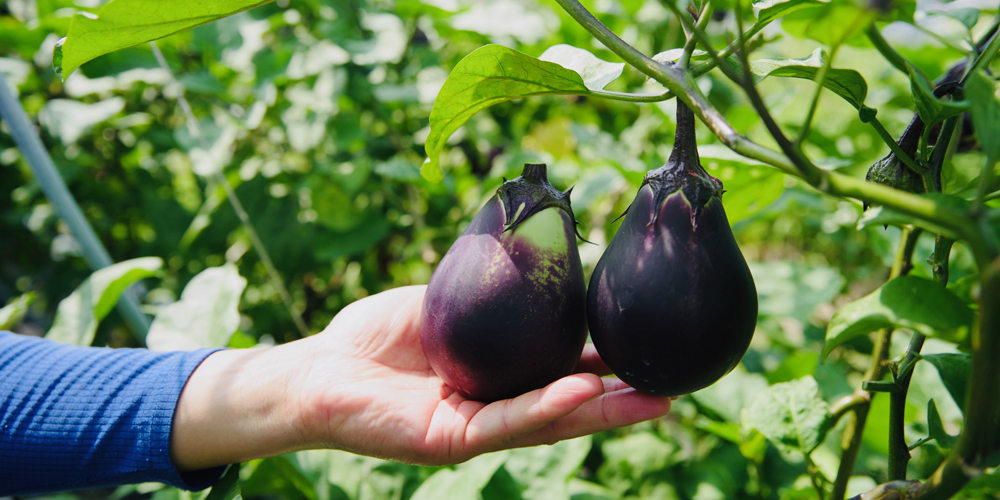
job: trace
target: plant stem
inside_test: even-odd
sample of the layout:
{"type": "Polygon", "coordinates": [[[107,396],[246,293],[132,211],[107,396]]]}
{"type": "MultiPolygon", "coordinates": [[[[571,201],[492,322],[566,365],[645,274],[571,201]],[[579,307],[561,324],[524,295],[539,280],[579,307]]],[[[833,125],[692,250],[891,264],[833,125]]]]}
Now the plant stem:
{"type": "Polygon", "coordinates": [[[965,428],[956,446],[943,463],[921,487],[916,496],[922,500],[949,499],[970,480],[979,475],[988,464],[990,456],[1000,449],[1000,399],[995,396],[1000,392],[1000,364],[995,361],[1000,358],[1000,308],[996,307],[1000,300],[1000,259],[996,258],[986,266],[980,268],[980,282],[981,286],[979,327],[972,332],[972,374],[966,399],[966,419],[965,428]]]}
{"type": "Polygon", "coordinates": [[[908,69],[906,63],[906,59],[901,56],[896,50],[892,48],[882,36],[875,22],[872,22],[865,31],[865,33],[874,46],[883,56],[891,64],[897,69],[905,74],[908,74],[908,69]]]}
{"type": "MultiPolygon", "coordinates": [[[[697,43],[697,39],[690,33],[686,33],[687,37],[683,49],[683,55],[679,62],[682,68],[686,69],[690,67],[690,60],[697,43]]],[[[704,30],[712,16],[713,10],[711,1],[706,1],[699,14],[696,25],[696,28],[704,30]]]]}
{"type": "Polygon", "coordinates": [[[877,118],[873,117],[869,122],[883,140],[889,147],[892,153],[908,167],[918,173],[923,173],[926,169],[919,165],[912,156],[902,149],[897,142],[887,131],[877,118]]]}
{"type": "MultiPolygon", "coordinates": [[[[46,197],[66,224],[74,238],[79,244],[87,265],[94,271],[113,265],[113,260],[90,225],[55,166],[50,156],[32,126],[23,108],[11,92],[4,74],[0,71],[0,115],[9,127],[11,136],[28,164],[46,197]]],[[[122,294],[116,305],[117,310],[139,344],[143,346],[151,321],[142,311],[138,299],[139,285],[133,285],[122,294]]]]}
{"type": "MultiPolygon", "coordinates": [[[[912,375],[912,368],[896,380],[897,389],[890,394],[889,435],[889,450],[888,455],[889,461],[888,474],[889,480],[905,480],[907,466],[910,459],[909,448],[904,436],[905,424],[905,406],[908,389],[912,375]]],[[[914,332],[902,361],[901,365],[914,362],[922,347],[926,337],[919,332],[914,332]]]]}
{"type": "Polygon", "coordinates": [[[987,68],[1000,50],[1000,31],[995,31],[992,35],[991,39],[982,52],[978,54],[973,64],[969,66],[965,74],[959,84],[964,85],[971,74],[978,70],[987,68]]]}
{"type": "Polygon", "coordinates": [[[591,95],[597,97],[629,102],[641,102],[645,103],[666,101],[676,96],[670,91],[654,94],[647,94],[631,93],[601,90],[590,90],[588,94],[581,95],[591,95]]]}
{"type": "Polygon", "coordinates": [[[931,181],[930,187],[936,192],[942,192],[942,168],[959,121],[962,115],[957,115],[946,120],[942,126],[939,136],[928,162],[928,171],[931,181]]]}
{"type": "MultiPolygon", "coordinates": [[[[841,445],[842,450],[841,459],[830,500],[844,500],[849,479],[853,474],[863,435],[871,400],[875,395],[866,391],[859,389],[849,397],[865,401],[854,406],[853,418],[847,423],[841,445]]],[[[890,280],[896,277],[908,274],[912,267],[912,256],[922,230],[911,226],[903,226],[901,238],[889,276],[890,280]]],[[[888,356],[892,333],[892,329],[883,329],[878,332],[872,355],[872,362],[864,377],[864,381],[876,381],[882,378],[885,368],[884,362],[888,356]]]]}
{"type": "MultiPolygon", "coordinates": [[[[251,222],[250,218],[231,185],[222,172],[224,165],[216,165],[211,175],[223,188],[229,201],[240,221],[267,272],[270,281],[277,291],[301,337],[308,337],[308,329],[301,315],[296,309],[293,301],[267,250],[260,239],[251,222]]],[[[193,138],[199,141],[205,147],[204,138],[191,107],[173,73],[155,42],[149,42],[160,67],[169,75],[170,82],[178,88],[177,101],[186,117],[186,125],[193,138]]]]}
{"type": "Polygon", "coordinates": [[[799,148],[808,135],[823,88],[823,84],[832,65],[832,62],[839,46],[838,44],[831,47],[831,50],[824,64],[817,73],[815,80],[816,86],[806,117],[803,121],[802,128],[798,138],[796,139],[795,143],[799,148]]]}

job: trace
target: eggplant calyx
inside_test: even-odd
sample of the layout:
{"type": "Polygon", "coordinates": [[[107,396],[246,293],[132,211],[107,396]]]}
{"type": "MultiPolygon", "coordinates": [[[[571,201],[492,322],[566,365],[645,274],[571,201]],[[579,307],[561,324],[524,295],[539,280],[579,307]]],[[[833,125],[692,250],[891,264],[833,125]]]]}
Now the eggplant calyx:
{"type": "Polygon", "coordinates": [[[561,192],[553,187],[547,179],[547,166],[543,164],[534,164],[526,163],[521,176],[503,183],[498,190],[498,196],[502,202],[505,214],[506,227],[504,232],[513,230],[530,217],[544,209],[553,207],[565,211],[573,223],[576,236],[586,242],[591,243],[581,236],[577,227],[578,223],[573,212],[570,202],[570,195],[572,187],[565,192],[561,192]]]}
{"type": "Polygon", "coordinates": [[[697,227],[697,216],[702,208],[708,204],[714,197],[721,197],[723,190],[722,182],[708,174],[700,164],[695,135],[695,124],[693,112],[685,105],[677,101],[677,125],[673,150],[666,163],[661,167],[647,172],[640,187],[649,185],[653,195],[652,214],[648,225],[654,225],[657,221],[660,209],[667,198],[680,190],[691,207],[691,217],[692,227],[697,227]]]}

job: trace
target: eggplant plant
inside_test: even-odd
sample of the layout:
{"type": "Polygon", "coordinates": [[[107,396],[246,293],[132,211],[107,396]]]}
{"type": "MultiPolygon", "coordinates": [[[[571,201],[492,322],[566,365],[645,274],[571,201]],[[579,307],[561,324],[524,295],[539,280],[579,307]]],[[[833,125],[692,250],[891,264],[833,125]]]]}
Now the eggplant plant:
{"type": "MultiPolygon", "coordinates": [[[[916,2],[662,0],[643,5],[644,20],[659,16],[684,38],[683,44],[651,57],[618,36],[577,0],[555,0],[581,35],[564,37],[583,47],[601,43],[624,63],[609,63],[581,48],[558,45],[535,57],[498,44],[479,47],[451,68],[426,123],[406,125],[414,131],[430,125],[422,148],[428,158],[420,169],[422,194],[454,189],[458,169],[446,173],[439,162],[453,135],[476,113],[504,101],[547,95],[573,96],[579,108],[603,98],[645,105],[675,100],[677,113],[675,143],[666,165],[645,175],[630,209],[593,272],[587,293],[568,196],[547,184],[544,167],[528,165],[521,178],[505,183],[478,213],[436,268],[425,302],[421,340],[437,372],[466,397],[489,401],[535,388],[572,371],[584,341],[587,326],[606,363],[626,384],[657,395],[694,394],[697,431],[734,445],[756,478],[767,477],[775,456],[766,447],[802,459],[813,498],[843,500],[857,472],[876,436],[887,449],[885,471],[871,474],[882,482],[855,498],[950,499],[972,482],[993,478],[1000,445],[1000,197],[1000,106],[994,61],[1000,49],[999,19],[981,20],[977,9],[949,9],[948,14],[966,27],[967,39],[931,34],[964,57],[935,81],[881,33],[885,22],[902,21],[928,33],[913,16],[916,2]],[[697,121],[748,170],[764,165],[788,182],[851,206],[870,207],[863,223],[898,227],[901,235],[888,277],[869,294],[844,304],[824,322],[822,358],[857,364],[857,350],[868,350],[867,369],[845,396],[827,403],[811,375],[775,381],[744,406],[741,394],[728,393],[729,415],[710,407],[704,388],[735,367],[760,328],[755,286],[723,208],[739,189],[723,194],[722,185],[701,167],[694,132],[697,121]],[[834,150],[815,129],[825,88],[858,116],[849,125],[881,139],[890,153],[864,173],[840,168],[834,150]],[[959,435],[948,434],[933,400],[927,402],[926,425],[907,428],[905,417],[916,366],[934,366],[963,415],[959,435]],[[869,100],[866,76],[873,74],[871,63],[908,80],[914,118],[900,135],[888,132],[875,106],[893,109],[882,97],[869,100]],[[824,47],[803,58],[754,59],[753,52],[772,41],[769,26],[780,20],[784,30],[812,37],[824,47]],[[762,93],[762,79],[795,78],[812,91],[794,124],[780,99],[762,93]],[[641,93],[605,89],[627,66],[662,89],[641,93]],[[958,281],[950,277],[955,246],[971,256],[972,273],[958,281]],[[885,59],[852,66],[851,50],[869,44],[885,59]],[[976,164],[956,162],[956,152],[969,145],[970,130],[978,140],[976,164]],[[955,352],[921,353],[929,336],[955,352]],[[909,273],[924,258],[933,266],[927,277],[909,273]],[[750,109],[763,126],[753,130],[738,109],[750,109]],[[909,462],[915,449],[928,450],[920,470],[909,462]],[[918,243],[923,234],[934,239],[933,252],[918,243]],[[888,398],[887,415],[875,411],[888,398]],[[726,89],[706,96],[706,87],[726,89]],[[813,455],[825,443],[822,461],[813,455]]],[[[52,59],[53,69],[63,78],[91,59],[267,3],[256,0],[174,7],[144,0],[106,2],[94,16],[75,16],[52,59]]],[[[667,461],[663,443],[655,439],[576,452],[576,467],[601,455],[626,461],[638,451],[655,450],[660,464],[667,461]]],[[[313,60],[344,60],[362,67],[375,56],[346,58],[326,45],[321,51],[254,58],[280,74],[276,61],[292,59],[303,74],[313,60]]],[[[544,491],[525,477],[535,456],[522,455],[505,473],[479,478],[506,493],[516,482],[523,493],[544,491]]],[[[353,4],[343,9],[321,11],[319,38],[288,29],[301,39],[321,38],[357,14],[353,4]]],[[[462,25],[421,21],[412,39],[425,41],[462,25]]],[[[232,192],[227,192],[272,278],[278,276],[232,192]]],[[[361,78],[369,84],[407,66],[389,58],[361,78]]],[[[444,468],[424,484],[449,486],[459,471],[444,468]]],[[[391,103],[408,89],[388,85],[372,95],[391,103]]],[[[399,2],[400,11],[441,14],[419,2],[399,2]]],[[[599,14],[605,21],[627,10],[605,2],[599,14]]],[[[379,163],[380,174],[410,178],[417,172],[394,173],[393,163],[379,163]]],[[[745,498],[772,498],[778,493],[746,487],[745,498]]],[[[584,496],[626,497],[623,492],[577,490],[584,496]]],[[[356,31],[376,32],[382,25],[373,17],[356,31]]],[[[338,77],[332,72],[315,77],[332,89],[338,77]]],[[[660,473],[629,469],[639,482],[660,473]]],[[[302,17],[289,11],[278,24],[296,24],[302,17]]],[[[333,146],[313,152],[318,161],[327,161],[333,146]]],[[[432,498],[434,490],[421,487],[413,497],[432,498]]],[[[220,167],[212,186],[227,186],[220,167]]],[[[665,37],[637,38],[645,47],[665,37]]],[[[348,139],[337,154],[357,149],[348,139]]],[[[353,41],[344,46],[390,46],[353,41]]],[[[253,94],[241,79],[239,95],[253,94]]],[[[480,144],[466,140],[464,147],[475,152],[480,144]]],[[[317,122],[333,119],[328,108],[317,122]]],[[[372,120],[366,109],[357,123],[372,120]]],[[[344,115],[355,110],[343,100],[344,115]]]]}

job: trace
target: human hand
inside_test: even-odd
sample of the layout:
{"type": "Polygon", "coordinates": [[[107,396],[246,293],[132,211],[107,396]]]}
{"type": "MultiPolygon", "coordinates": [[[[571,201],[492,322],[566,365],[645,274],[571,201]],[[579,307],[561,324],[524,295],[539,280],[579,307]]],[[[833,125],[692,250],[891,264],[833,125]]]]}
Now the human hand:
{"type": "Polygon", "coordinates": [[[227,351],[211,355],[192,376],[181,399],[242,402],[240,408],[212,409],[202,404],[179,405],[171,451],[177,467],[194,469],[309,448],[332,448],[410,463],[429,464],[457,463],[489,451],[551,443],[662,416],[670,410],[670,400],[639,393],[615,378],[600,378],[609,372],[591,345],[587,345],[576,373],[518,397],[489,404],[468,400],[446,386],[430,367],[419,342],[419,318],[425,286],[397,288],[357,301],[343,310],[320,335],[265,350],[227,351]],[[245,415],[250,425],[233,425],[232,419],[245,415]],[[234,376],[245,379],[246,384],[220,382],[234,376]],[[186,421],[193,428],[209,426],[200,432],[185,432],[186,421]],[[225,389],[248,385],[237,396],[225,389]],[[209,447],[207,440],[222,441],[209,447]],[[230,451],[217,454],[210,449],[230,451]]]}

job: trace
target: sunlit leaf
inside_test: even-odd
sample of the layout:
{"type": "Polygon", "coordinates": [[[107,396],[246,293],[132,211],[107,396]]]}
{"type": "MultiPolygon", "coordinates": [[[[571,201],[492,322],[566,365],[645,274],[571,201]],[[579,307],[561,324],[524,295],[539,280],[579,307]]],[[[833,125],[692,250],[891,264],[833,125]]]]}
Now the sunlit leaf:
{"type": "Polygon", "coordinates": [[[925,124],[932,125],[940,122],[969,110],[970,104],[969,100],[954,101],[939,99],[934,94],[934,88],[925,74],[918,68],[907,62],[911,86],[911,94],[918,114],[925,124]]]}
{"type": "Polygon", "coordinates": [[[155,275],[159,272],[163,264],[162,259],[155,257],[146,257],[121,262],[94,272],[68,297],[60,302],[52,328],[46,333],[46,338],[63,343],[86,346],[92,343],[99,322],[107,315],[117,302],[120,295],[133,283],[141,279],[155,275]]]}
{"type": "Polygon", "coordinates": [[[976,24],[980,15],[979,9],[968,7],[960,8],[934,12],[932,13],[943,15],[957,20],[963,24],[966,28],[971,30],[976,24]]]}
{"type": "Polygon", "coordinates": [[[973,321],[973,312],[960,299],[938,282],[915,276],[901,276],[888,282],[874,292],[843,307],[833,316],[828,326],[823,354],[824,358],[837,346],[849,340],[885,327],[912,329],[928,336],[932,336],[951,341],[960,341],[967,333],[973,321]]]}
{"type": "Polygon", "coordinates": [[[549,48],[538,57],[539,60],[558,64],[563,67],[577,72],[582,78],[585,85],[591,90],[601,90],[607,85],[618,78],[624,69],[626,63],[611,63],[598,58],[588,51],[564,44],[559,44],[549,48]]]}
{"type": "Polygon", "coordinates": [[[239,326],[240,319],[238,309],[239,301],[247,282],[239,273],[234,265],[228,264],[220,267],[208,268],[192,278],[183,291],[180,300],[161,309],[152,324],[147,339],[147,344],[150,349],[158,351],[193,350],[200,348],[226,346],[230,338],[239,326]]]}
{"type": "MultiPolygon", "coordinates": [[[[827,53],[822,49],[818,48],[807,57],[799,59],[760,59],[751,62],[750,67],[756,81],[760,81],[769,76],[799,78],[815,81],[818,72],[826,63],[827,53]]],[[[868,89],[867,84],[861,74],[853,70],[830,68],[827,72],[822,85],[841,97],[857,109],[863,109],[868,89]]]]}
{"type": "Polygon", "coordinates": [[[115,0],[104,4],[98,11],[96,16],[77,14],[71,21],[67,35],[57,47],[53,59],[54,71],[62,78],[66,78],[81,65],[97,57],[113,51],[151,41],[265,4],[271,0],[222,0],[207,2],[165,2],[157,0],[115,0]]]}
{"type": "Polygon", "coordinates": [[[439,182],[444,179],[438,160],[448,138],[472,116],[479,111],[497,103],[528,96],[562,94],[586,95],[590,92],[579,74],[558,64],[537,59],[500,45],[486,45],[471,53],[460,61],[448,76],[437,97],[430,115],[430,132],[425,142],[427,160],[421,168],[422,175],[430,182],[439,182]]]}
{"type": "Polygon", "coordinates": [[[757,14],[758,19],[757,24],[762,25],[769,23],[774,20],[801,9],[820,6],[826,3],[818,0],[763,0],[761,1],[753,2],[753,7],[757,14]]]}
{"type": "Polygon", "coordinates": [[[479,498],[479,493],[487,484],[499,468],[503,466],[509,455],[509,450],[480,456],[469,461],[454,469],[442,469],[436,472],[420,485],[410,498],[416,500],[471,499],[479,498]]]}
{"type": "Polygon", "coordinates": [[[955,403],[964,411],[968,382],[972,373],[972,362],[970,354],[958,353],[923,354],[922,359],[932,364],[936,368],[941,379],[955,403]]]}
{"type": "Polygon", "coordinates": [[[590,451],[592,442],[590,435],[579,438],[563,441],[550,446],[512,449],[503,467],[521,488],[521,495],[526,500],[546,500],[552,498],[566,498],[569,479],[574,476],[590,451]]]}
{"type": "Polygon", "coordinates": [[[830,417],[827,403],[820,398],[818,385],[813,377],[808,376],[801,379],[771,386],[757,397],[749,407],[744,409],[741,418],[741,424],[745,427],[756,429],[785,454],[808,454],[822,442],[829,428],[830,417]]]}
{"type": "Polygon", "coordinates": [[[16,326],[22,321],[35,297],[35,293],[29,292],[11,301],[0,310],[0,330],[8,330],[16,326]]]}

